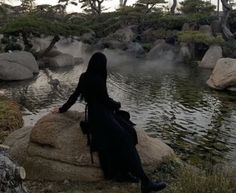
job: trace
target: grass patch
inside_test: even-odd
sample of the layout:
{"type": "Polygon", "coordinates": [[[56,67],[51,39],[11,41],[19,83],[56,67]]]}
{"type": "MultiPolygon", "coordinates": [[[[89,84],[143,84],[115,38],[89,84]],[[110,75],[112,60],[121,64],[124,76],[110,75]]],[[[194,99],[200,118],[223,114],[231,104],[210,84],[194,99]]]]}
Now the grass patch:
{"type": "Polygon", "coordinates": [[[176,178],[170,185],[163,193],[235,193],[236,191],[236,179],[235,172],[233,172],[232,168],[224,167],[220,167],[207,170],[202,170],[189,166],[187,166],[180,169],[179,168],[176,178]]]}
{"type": "Polygon", "coordinates": [[[15,102],[6,98],[7,97],[0,96],[0,138],[2,138],[6,136],[6,132],[4,131],[12,131],[16,129],[21,128],[23,125],[23,121],[21,112],[18,104],[15,102]]]}
{"type": "MultiPolygon", "coordinates": [[[[148,174],[152,180],[162,180],[168,183],[168,187],[164,190],[160,192],[164,193],[236,193],[236,176],[235,169],[230,168],[225,166],[220,166],[201,169],[186,164],[181,161],[177,160],[171,160],[166,163],[162,164],[158,169],[148,174]]],[[[33,188],[29,188],[31,193],[37,193],[44,188],[43,192],[48,192],[75,193],[135,193],[140,192],[140,184],[122,183],[118,183],[110,181],[101,181],[103,182],[85,183],[74,183],[70,182],[64,183],[44,183],[38,184],[33,188]]],[[[27,182],[28,187],[31,187],[32,182],[27,182]]]]}

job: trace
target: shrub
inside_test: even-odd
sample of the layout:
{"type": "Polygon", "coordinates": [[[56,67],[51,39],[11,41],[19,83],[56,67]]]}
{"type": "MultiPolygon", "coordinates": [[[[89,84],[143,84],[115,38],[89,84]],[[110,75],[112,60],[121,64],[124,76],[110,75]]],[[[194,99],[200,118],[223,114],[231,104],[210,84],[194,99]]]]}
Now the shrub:
{"type": "Polygon", "coordinates": [[[51,21],[46,19],[34,17],[32,16],[21,16],[23,17],[15,18],[16,19],[10,21],[1,29],[1,33],[8,34],[13,34],[15,35],[23,32],[25,33],[29,33],[36,34],[41,33],[49,35],[55,35],[55,34],[67,36],[70,35],[79,35],[85,32],[89,31],[89,30],[80,26],[73,24],[69,23],[65,23],[57,21],[51,21]]]}
{"type": "Polygon", "coordinates": [[[182,2],[180,2],[180,4],[181,6],[179,10],[183,13],[185,14],[200,13],[206,13],[208,14],[213,13],[216,7],[216,6],[210,3],[211,2],[206,2],[202,0],[186,0],[182,2]]]}
{"type": "Polygon", "coordinates": [[[236,40],[229,40],[231,41],[226,41],[223,45],[223,55],[226,57],[236,58],[236,40]]]}
{"type": "Polygon", "coordinates": [[[221,36],[213,37],[215,36],[210,36],[204,33],[197,31],[183,31],[178,33],[178,37],[179,41],[187,43],[202,43],[207,45],[222,44],[225,42],[221,36]]]}
{"type": "Polygon", "coordinates": [[[236,10],[233,10],[230,14],[229,21],[229,25],[232,32],[235,33],[236,31],[236,10]]]}
{"type": "Polygon", "coordinates": [[[21,45],[16,43],[10,42],[12,43],[7,44],[4,49],[5,53],[6,52],[10,50],[12,51],[15,50],[22,50],[23,49],[21,45]]]}
{"type": "Polygon", "coordinates": [[[10,100],[3,96],[0,96],[0,126],[1,130],[0,131],[5,130],[9,131],[17,129],[22,127],[23,126],[23,122],[22,115],[19,108],[18,104],[15,102],[10,100]]]}

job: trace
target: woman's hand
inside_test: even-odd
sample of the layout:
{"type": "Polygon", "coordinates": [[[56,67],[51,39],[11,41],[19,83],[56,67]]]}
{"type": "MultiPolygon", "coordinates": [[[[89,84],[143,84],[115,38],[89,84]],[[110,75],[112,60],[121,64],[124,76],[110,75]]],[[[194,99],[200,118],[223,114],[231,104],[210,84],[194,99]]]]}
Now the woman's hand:
{"type": "Polygon", "coordinates": [[[60,113],[59,108],[57,107],[53,107],[55,108],[51,109],[51,112],[54,113],[60,113]]]}

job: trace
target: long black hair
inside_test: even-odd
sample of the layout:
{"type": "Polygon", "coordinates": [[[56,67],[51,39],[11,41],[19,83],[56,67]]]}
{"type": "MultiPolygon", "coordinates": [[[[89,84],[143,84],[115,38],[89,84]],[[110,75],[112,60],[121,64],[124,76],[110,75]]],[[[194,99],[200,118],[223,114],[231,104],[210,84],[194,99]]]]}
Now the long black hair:
{"type": "Polygon", "coordinates": [[[107,77],[107,60],[106,56],[103,53],[99,52],[95,52],[97,53],[93,54],[89,61],[87,69],[85,73],[85,74],[89,76],[94,75],[99,75],[102,79],[106,81],[107,77]]]}
{"type": "Polygon", "coordinates": [[[88,66],[86,72],[82,74],[82,76],[80,80],[82,81],[81,88],[81,99],[83,99],[88,100],[88,99],[93,97],[94,92],[94,88],[91,88],[91,85],[95,85],[93,83],[95,79],[99,81],[100,82],[99,87],[101,89],[107,93],[106,81],[107,79],[107,60],[106,56],[103,53],[99,52],[95,52],[97,53],[93,54],[89,61],[88,66]]]}

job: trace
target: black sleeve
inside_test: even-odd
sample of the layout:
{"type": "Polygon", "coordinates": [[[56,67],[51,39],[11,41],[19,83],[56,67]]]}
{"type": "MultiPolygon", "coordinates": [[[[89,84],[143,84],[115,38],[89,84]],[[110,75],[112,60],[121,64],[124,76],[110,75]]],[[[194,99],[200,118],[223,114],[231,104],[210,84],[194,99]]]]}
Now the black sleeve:
{"type": "Polygon", "coordinates": [[[93,89],[94,98],[104,104],[104,105],[112,110],[118,110],[121,106],[120,102],[117,102],[111,98],[109,96],[107,91],[106,82],[102,81],[100,78],[96,78],[95,76],[94,81],[94,86],[93,84],[94,91],[93,89]]]}
{"type": "Polygon", "coordinates": [[[121,107],[121,103],[116,101],[109,97],[108,102],[107,100],[107,105],[113,110],[119,110],[121,107]]]}
{"type": "Polygon", "coordinates": [[[61,107],[59,108],[59,112],[62,113],[66,112],[77,100],[81,93],[81,77],[83,76],[81,76],[78,84],[77,87],[73,93],[69,98],[65,104],[61,107]]]}

